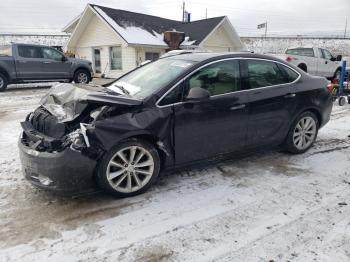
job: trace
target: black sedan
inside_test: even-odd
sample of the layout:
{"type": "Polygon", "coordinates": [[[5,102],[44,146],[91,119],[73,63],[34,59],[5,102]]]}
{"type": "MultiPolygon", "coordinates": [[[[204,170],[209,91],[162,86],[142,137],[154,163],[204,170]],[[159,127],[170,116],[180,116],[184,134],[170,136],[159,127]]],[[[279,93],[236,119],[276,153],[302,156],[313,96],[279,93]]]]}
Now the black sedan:
{"type": "Polygon", "coordinates": [[[282,146],[291,153],[303,153],[313,145],[319,129],[329,121],[332,108],[332,97],[327,88],[327,79],[312,76],[281,60],[269,56],[247,53],[216,54],[212,53],[195,53],[163,58],[132,71],[106,86],[61,84],[53,87],[41,101],[41,105],[22,122],[23,132],[19,141],[20,155],[24,174],[31,183],[39,187],[66,194],[75,194],[99,187],[118,197],[132,196],[146,191],[155,181],[161,171],[220,156],[260,148],[282,146]]]}

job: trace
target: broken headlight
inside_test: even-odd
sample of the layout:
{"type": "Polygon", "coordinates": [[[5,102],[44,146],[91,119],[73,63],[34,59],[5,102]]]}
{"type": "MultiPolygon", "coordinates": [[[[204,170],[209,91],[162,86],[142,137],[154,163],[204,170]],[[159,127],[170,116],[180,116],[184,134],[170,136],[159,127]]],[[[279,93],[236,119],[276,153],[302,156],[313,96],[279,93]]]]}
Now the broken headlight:
{"type": "Polygon", "coordinates": [[[77,151],[81,151],[83,148],[90,147],[90,144],[89,139],[86,133],[87,127],[91,125],[80,123],[80,129],[78,129],[67,135],[67,137],[65,143],[68,146],[70,143],[70,148],[73,150],[77,151]]]}

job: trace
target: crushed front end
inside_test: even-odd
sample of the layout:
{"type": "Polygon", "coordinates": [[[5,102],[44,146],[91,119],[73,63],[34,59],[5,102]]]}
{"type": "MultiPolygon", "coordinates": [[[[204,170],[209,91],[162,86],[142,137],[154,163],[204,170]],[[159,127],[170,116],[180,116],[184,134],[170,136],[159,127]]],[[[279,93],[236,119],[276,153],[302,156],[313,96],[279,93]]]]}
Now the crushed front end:
{"type": "Polygon", "coordinates": [[[32,113],[28,115],[26,121],[21,123],[23,131],[19,141],[20,157],[22,165],[22,169],[26,178],[34,185],[41,188],[51,190],[61,194],[67,194],[72,195],[96,190],[93,176],[97,165],[97,161],[101,153],[101,149],[90,142],[87,133],[91,125],[73,122],[71,123],[61,123],[43,107],[40,107],[32,113]]]}

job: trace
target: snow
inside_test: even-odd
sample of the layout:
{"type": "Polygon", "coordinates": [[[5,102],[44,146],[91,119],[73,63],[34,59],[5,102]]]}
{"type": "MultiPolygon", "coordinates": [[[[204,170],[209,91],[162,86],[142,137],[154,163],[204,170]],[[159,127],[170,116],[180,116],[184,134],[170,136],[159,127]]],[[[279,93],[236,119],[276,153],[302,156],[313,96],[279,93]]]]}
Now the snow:
{"type": "Polygon", "coordinates": [[[125,39],[127,43],[134,44],[151,45],[162,46],[167,47],[167,45],[163,40],[163,34],[160,34],[154,31],[151,33],[146,30],[142,28],[131,25],[127,25],[121,26],[118,24],[110,17],[100,8],[95,6],[95,10],[113,27],[113,29],[121,35],[123,39],[125,39]]]}
{"type": "Polygon", "coordinates": [[[3,35],[0,34],[0,45],[7,45],[13,43],[14,43],[37,44],[51,46],[59,46],[64,47],[69,39],[69,35],[27,35],[23,34],[19,35],[13,34],[14,35],[9,34],[3,35]]]}
{"type": "Polygon", "coordinates": [[[0,261],[195,261],[350,261],[350,228],[349,224],[350,208],[350,127],[350,104],[340,107],[335,104],[330,122],[320,132],[316,143],[312,149],[303,155],[289,155],[277,150],[265,151],[242,157],[175,171],[162,176],[157,184],[143,195],[125,199],[114,199],[101,193],[74,199],[60,197],[31,187],[21,174],[16,143],[20,132],[20,121],[35,108],[47,89],[43,88],[16,88],[0,94],[0,261]]]}

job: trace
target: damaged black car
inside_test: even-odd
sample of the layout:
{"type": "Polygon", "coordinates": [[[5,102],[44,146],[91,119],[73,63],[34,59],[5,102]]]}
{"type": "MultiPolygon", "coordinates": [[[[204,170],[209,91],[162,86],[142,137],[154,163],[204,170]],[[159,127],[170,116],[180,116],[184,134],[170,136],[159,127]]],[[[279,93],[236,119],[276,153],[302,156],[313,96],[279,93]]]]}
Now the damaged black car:
{"type": "Polygon", "coordinates": [[[310,76],[299,69],[281,60],[267,56],[248,53],[215,54],[211,53],[195,53],[163,58],[132,71],[107,86],[62,84],[52,87],[41,101],[41,105],[21,123],[23,130],[19,140],[20,155],[24,176],[35,186],[65,194],[78,194],[100,188],[118,197],[132,196],[146,191],[156,180],[161,171],[216,157],[238,152],[281,145],[291,153],[302,153],[308,150],[316,139],[318,130],[329,121],[332,105],[332,98],[324,78],[310,76]]]}

